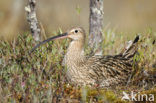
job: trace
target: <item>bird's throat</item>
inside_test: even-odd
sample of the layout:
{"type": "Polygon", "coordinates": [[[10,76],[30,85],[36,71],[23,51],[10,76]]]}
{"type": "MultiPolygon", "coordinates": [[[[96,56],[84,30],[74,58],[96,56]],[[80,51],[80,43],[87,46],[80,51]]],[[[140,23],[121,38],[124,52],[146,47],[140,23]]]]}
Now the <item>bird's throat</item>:
{"type": "Polygon", "coordinates": [[[69,46],[67,50],[67,52],[64,59],[65,65],[67,65],[67,67],[71,67],[73,65],[77,66],[82,65],[85,58],[84,53],[84,42],[82,41],[72,41],[69,46]]]}

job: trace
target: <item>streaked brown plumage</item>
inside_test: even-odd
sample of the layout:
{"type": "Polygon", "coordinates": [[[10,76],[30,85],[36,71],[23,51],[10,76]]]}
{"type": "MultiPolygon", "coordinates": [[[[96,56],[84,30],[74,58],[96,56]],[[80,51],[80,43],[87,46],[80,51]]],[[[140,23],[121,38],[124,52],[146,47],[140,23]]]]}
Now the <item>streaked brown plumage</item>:
{"type": "Polygon", "coordinates": [[[67,52],[64,58],[64,63],[67,67],[67,77],[70,83],[76,84],[79,85],[92,85],[90,86],[98,85],[101,87],[109,87],[120,84],[124,84],[128,78],[132,70],[132,59],[135,54],[137,50],[137,42],[139,38],[140,37],[136,37],[136,39],[121,53],[119,55],[109,56],[95,55],[90,57],[86,57],[84,54],[85,34],[85,32],[83,28],[77,27],[75,28],[73,28],[66,33],[65,33],[62,35],[50,38],[47,40],[46,40],[35,47],[34,48],[33,50],[42,44],[51,40],[62,38],[69,38],[72,40],[67,50],[67,52]]]}

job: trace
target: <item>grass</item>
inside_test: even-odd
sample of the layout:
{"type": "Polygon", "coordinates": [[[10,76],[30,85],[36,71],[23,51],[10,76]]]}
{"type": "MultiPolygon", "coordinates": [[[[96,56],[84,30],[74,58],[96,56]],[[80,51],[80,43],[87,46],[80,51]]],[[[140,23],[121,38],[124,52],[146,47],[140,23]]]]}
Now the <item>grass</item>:
{"type": "MultiPolygon", "coordinates": [[[[128,86],[117,87],[113,89],[109,89],[105,88],[104,89],[84,87],[76,87],[67,83],[65,74],[66,68],[61,65],[63,59],[63,55],[65,54],[69,41],[67,40],[60,41],[50,42],[44,45],[39,48],[33,53],[29,54],[29,51],[34,47],[36,43],[30,34],[26,34],[20,35],[14,40],[10,42],[5,41],[1,40],[0,43],[0,102],[5,103],[9,102],[13,103],[24,102],[28,103],[30,102],[35,103],[39,102],[44,103],[49,103],[53,102],[54,103],[58,102],[65,103],[68,101],[70,103],[77,103],[82,102],[91,103],[95,102],[102,103],[126,103],[131,101],[125,101],[121,100],[123,90],[130,94],[130,91],[134,91],[142,93],[146,93],[148,94],[152,93],[156,95],[156,52],[156,43],[153,41],[156,40],[156,32],[152,32],[150,29],[141,35],[141,40],[139,43],[139,55],[134,58],[139,62],[137,68],[134,68],[134,72],[132,72],[132,77],[128,86]]],[[[120,53],[124,45],[127,41],[135,38],[135,35],[126,35],[122,33],[117,33],[112,30],[108,30],[103,33],[104,40],[102,46],[104,55],[110,54],[111,55],[120,53]]]]}

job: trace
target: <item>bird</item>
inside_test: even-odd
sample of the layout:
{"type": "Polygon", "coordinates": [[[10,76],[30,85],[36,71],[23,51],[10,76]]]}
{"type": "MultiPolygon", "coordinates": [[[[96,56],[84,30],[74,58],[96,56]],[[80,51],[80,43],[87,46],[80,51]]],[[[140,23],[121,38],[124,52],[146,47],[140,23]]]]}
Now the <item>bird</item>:
{"type": "Polygon", "coordinates": [[[86,56],[84,51],[84,47],[86,36],[85,30],[81,27],[76,27],[69,29],[67,32],[51,37],[36,45],[31,51],[32,52],[41,45],[46,43],[52,40],[63,39],[67,38],[71,40],[66,53],[63,60],[63,63],[67,68],[66,74],[68,82],[75,85],[84,86],[90,86],[107,87],[111,87],[119,85],[125,85],[128,79],[130,74],[132,73],[133,67],[133,58],[136,53],[137,53],[139,36],[138,36],[132,41],[129,44],[122,52],[116,55],[98,55],[86,56]]]}

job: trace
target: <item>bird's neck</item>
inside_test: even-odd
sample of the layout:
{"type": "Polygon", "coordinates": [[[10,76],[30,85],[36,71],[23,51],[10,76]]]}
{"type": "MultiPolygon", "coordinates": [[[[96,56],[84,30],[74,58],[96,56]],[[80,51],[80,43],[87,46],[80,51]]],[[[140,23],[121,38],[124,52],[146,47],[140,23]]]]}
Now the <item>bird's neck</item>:
{"type": "Polygon", "coordinates": [[[66,60],[64,61],[67,66],[67,67],[71,67],[73,65],[78,66],[83,64],[85,58],[84,53],[84,41],[82,40],[80,41],[72,41],[69,46],[67,50],[67,52],[64,59],[66,60]]]}

